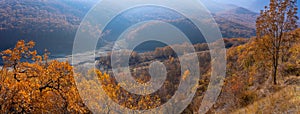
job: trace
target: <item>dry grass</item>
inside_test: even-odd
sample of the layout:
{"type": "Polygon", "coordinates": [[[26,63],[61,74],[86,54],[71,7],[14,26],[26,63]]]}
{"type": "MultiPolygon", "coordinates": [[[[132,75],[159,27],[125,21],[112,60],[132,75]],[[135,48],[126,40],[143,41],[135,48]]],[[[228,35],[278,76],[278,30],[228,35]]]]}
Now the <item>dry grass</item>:
{"type": "Polygon", "coordinates": [[[252,104],[233,112],[235,114],[262,114],[279,113],[300,114],[300,86],[288,86],[283,89],[277,92],[272,95],[257,101],[252,104]]]}

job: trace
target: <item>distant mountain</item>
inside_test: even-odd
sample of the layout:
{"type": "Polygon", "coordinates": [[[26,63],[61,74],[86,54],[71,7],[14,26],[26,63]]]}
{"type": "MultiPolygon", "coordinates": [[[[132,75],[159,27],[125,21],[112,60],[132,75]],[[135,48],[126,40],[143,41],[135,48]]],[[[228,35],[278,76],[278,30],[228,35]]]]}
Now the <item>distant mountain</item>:
{"type": "Polygon", "coordinates": [[[233,9],[237,7],[238,7],[238,6],[230,4],[226,4],[217,2],[212,0],[200,0],[203,5],[205,5],[206,8],[212,13],[220,12],[221,11],[233,9]]]}
{"type": "MultiPolygon", "coordinates": [[[[248,38],[256,35],[255,25],[256,21],[256,19],[259,14],[248,9],[235,5],[219,0],[201,0],[201,1],[208,9],[211,12],[219,26],[221,30],[223,37],[227,38],[238,37],[243,37],[248,38]]],[[[242,1],[245,2],[246,4],[246,1],[242,1]]]]}
{"type": "Polygon", "coordinates": [[[230,21],[225,18],[216,16],[215,18],[217,23],[218,23],[220,29],[223,37],[226,38],[240,38],[238,37],[245,38],[251,38],[249,37],[254,36],[256,35],[256,31],[255,28],[248,27],[245,25],[240,24],[232,21],[230,21]]]}
{"type": "Polygon", "coordinates": [[[237,6],[246,8],[254,12],[259,13],[259,11],[263,9],[265,5],[266,6],[269,5],[270,0],[210,0],[208,1],[214,2],[220,4],[229,4],[237,6]]]}
{"type": "Polygon", "coordinates": [[[245,26],[252,29],[255,29],[256,19],[259,15],[258,13],[255,13],[245,8],[239,7],[236,8],[227,10],[220,12],[215,13],[216,17],[220,17],[227,20],[232,22],[235,23],[242,25],[240,26],[245,26]]]}
{"type": "MultiPolygon", "coordinates": [[[[13,47],[16,41],[22,39],[29,40],[33,40],[37,42],[37,48],[40,50],[47,49],[55,55],[64,54],[70,54],[72,49],[74,37],[75,37],[76,31],[81,21],[85,15],[89,10],[98,0],[0,0],[0,41],[0,51],[9,48],[13,47]]],[[[255,21],[255,13],[244,8],[239,7],[234,5],[228,5],[220,3],[216,4],[212,2],[207,1],[202,3],[204,3],[212,13],[220,27],[223,37],[229,38],[234,37],[250,37],[255,35],[255,30],[253,26],[255,21]]]]}
{"type": "Polygon", "coordinates": [[[90,9],[94,2],[90,2],[79,0],[62,0],[1,0],[0,3],[0,41],[0,51],[4,49],[11,48],[16,42],[16,41],[21,39],[28,40],[33,40],[37,42],[37,48],[40,50],[48,49],[55,54],[60,53],[70,52],[77,27],[86,13],[90,9]]]}
{"type": "MultiPolygon", "coordinates": [[[[215,6],[219,5],[218,6],[224,7],[224,4],[226,8],[228,5],[232,5],[236,6],[243,7],[252,11],[258,13],[262,10],[264,9],[264,7],[269,5],[270,1],[270,0],[200,0],[203,2],[207,2],[207,1],[211,4],[214,4],[215,6]],[[221,4],[223,5],[220,5],[221,4]]],[[[297,1],[298,8],[299,6],[300,6],[300,1],[297,1]]],[[[299,7],[298,9],[298,16],[300,16],[299,11],[300,13],[300,9],[299,7]]]]}

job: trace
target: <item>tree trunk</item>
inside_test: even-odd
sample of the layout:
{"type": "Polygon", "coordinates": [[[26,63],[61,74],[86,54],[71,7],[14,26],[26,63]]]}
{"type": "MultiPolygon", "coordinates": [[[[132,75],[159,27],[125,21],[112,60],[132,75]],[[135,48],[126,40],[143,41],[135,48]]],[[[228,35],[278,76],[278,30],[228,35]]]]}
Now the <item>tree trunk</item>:
{"type": "Polygon", "coordinates": [[[276,80],[277,74],[277,65],[275,65],[274,67],[273,78],[273,82],[275,86],[277,83],[277,78],[276,80]]]}
{"type": "Polygon", "coordinates": [[[279,58],[279,54],[278,50],[280,49],[277,49],[274,54],[273,57],[273,68],[274,66],[273,71],[273,82],[275,86],[277,83],[277,74],[278,66],[279,58]]]}
{"type": "Polygon", "coordinates": [[[275,53],[275,58],[273,62],[274,63],[274,67],[273,71],[274,69],[273,76],[273,81],[274,85],[277,85],[277,74],[278,66],[279,58],[279,54],[278,49],[275,53]]]}

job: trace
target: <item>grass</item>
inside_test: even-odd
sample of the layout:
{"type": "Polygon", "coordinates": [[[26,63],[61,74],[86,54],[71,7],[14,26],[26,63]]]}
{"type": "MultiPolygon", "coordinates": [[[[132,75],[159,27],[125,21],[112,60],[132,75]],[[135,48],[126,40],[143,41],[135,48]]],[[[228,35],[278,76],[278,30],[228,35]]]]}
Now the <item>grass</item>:
{"type": "Polygon", "coordinates": [[[254,102],[254,103],[243,108],[237,110],[232,113],[236,114],[255,114],[253,113],[260,114],[280,113],[285,113],[300,114],[300,86],[287,86],[281,90],[267,97],[254,102]]]}

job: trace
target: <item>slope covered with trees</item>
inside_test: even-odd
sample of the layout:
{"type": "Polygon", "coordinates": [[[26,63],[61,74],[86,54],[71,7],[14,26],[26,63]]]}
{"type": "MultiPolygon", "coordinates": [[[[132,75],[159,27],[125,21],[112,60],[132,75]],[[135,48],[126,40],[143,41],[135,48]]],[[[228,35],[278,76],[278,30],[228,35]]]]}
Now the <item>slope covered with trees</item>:
{"type": "MultiPolygon", "coordinates": [[[[94,101],[88,101],[96,104],[88,109],[84,104],[88,99],[80,97],[73,78],[79,75],[92,75],[80,80],[79,87],[84,87],[88,95],[93,96],[97,96],[97,99],[108,99],[104,96],[98,96],[99,92],[94,89],[100,87],[98,82],[93,81],[93,78],[97,78],[105,86],[102,86],[110,98],[123,106],[134,109],[144,109],[153,108],[159,106],[170,98],[176,90],[178,82],[181,78],[180,71],[178,71],[180,65],[176,56],[172,56],[172,53],[167,54],[168,47],[158,49],[154,52],[145,53],[141,55],[137,54],[133,54],[131,60],[140,62],[131,65],[132,73],[138,82],[143,83],[148,82],[150,76],[147,69],[148,63],[153,60],[161,60],[167,66],[168,74],[173,77],[167,79],[162,89],[159,93],[143,97],[133,95],[121,89],[115,79],[110,76],[111,74],[102,73],[98,70],[91,70],[85,74],[73,74],[73,67],[67,62],[61,62],[54,60],[48,60],[48,54],[38,55],[36,51],[32,49],[35,43],[29,42],[19,41],[15,48],[6,50],[0,53],[5,65],[1,68],[0,77],[0,103],[1,113],[29,113],[42,112],[46,113],[50,112],[55,113],[59,112],[70,113],[90,113],[90,110],[99,110],[102,112],[115,112],[115,110],[105,108],[111,104],[103,106],[94,101]],[[92,77],[95,73],[98,77],[92,77]],[[95,86],[86,86],[91,84],[95,86]]],[[[224,39],[225,42],[229,49],[227,55],[228,61],[226,82],[218,101],[210,112],[220,112],[217,110],[228,111],[233,111],[274,93],[287,85],[299,85],[300,80],[297,78],[290,78],[290,76],[299,76],[300,72],[298,61],[300,58],[299,45],[295,45],[289,50],[290,58],[281,66],[279,71],[281,75],[278,81],[280,85],[276,86],[271,86],[267,82],[269,73],[268,60],[262,61],[263,55],[256,53],[256,45],[255,40],[241,39],[224,39]]],[[[203,75],[199,81],[199,85],[196,93],[190,106],[185,109],[184,113],[190,113],[198,110],[201,100],[209,82],[210,75],[210,55],[207,51],[207,45],[203,44],[198,44],[194,46],[198,52],[199,60],[201,60],[200,68],[203,75]]],[[[294,34],[299,36],[300,30],[294,32],[294,34]]],[[[184,74],[188,75],[188,72],[184,74]]]]}
{"type": "MultiPolygon", "coordinates": [[[[140,83],[146,83],[151,79],[149,71],[149,64],[155,61],[159,61],[166,66],[167,74],[167,78],[160,90],[152,94],[143,96],[129,93],[120,86],[124,83],[117,83],[112,70],[110,58],[110,54],[106,57],[98,58],[97,65],[98,69],[91,69],[87,72],[82,74],[74,73],[74,68],[67,62],[62,62],[55,60],[50,60],[47,50],[40,56],[34,48],[36,42],[19,40],[14,48],[6,49],[0,53],[2,59],[4,64],[0,70],[0,113],[91,113],[92,111],[108,113],[123,113],[108,107],[114,104],[105,103],[100,103],[90,98],[81,98],[78,90],[85,90],[84,95],[99,100],[103,100],[110,99],[124,107],[137,110],[145,110],[155,108],[165,103],[174,95],[175,91],[179,91],[178,86],[181,80],[185,80],[192,72],[188,70],[181,72],[181,67],[179,59],[177,55],[170,46],[158,48],[151,52],[142,53],[130,52],[131,56],[129,59],[130,70],[135,80],[140,83]],[[102,88],[107,96],[100,96],[99,89],[102,88]],[[84,78],[79,79],[75,86],[75,79],[84,74],[84,78]],[[85,103],[93,104],[88,108],[85,103]]],[[[227,68],[225,82],[220,95],[217,101],[208,113],[227,113],[229,112],[242,113],[249,110],[256,113],[270,113],[274,112],[279,113],[298,113],[300,110],[297,106],[300,102],[299,97],[300,77],[300,28],[297,29],[296,22],[298,18],[296,15],[297,8],[295,0],[271,0],[270,6],[263,10],[257,20],[257,30],[258,36],[250,39],[239,38],[231,39],[224,39],[219,41],[224,41],[227,49],[227,68]]],[[[198,80],[198,84],[192,89],[197,89],[196,93],[191,104],[181,113],[190,113],[197,112],[210,81],[211,70],[211,63],[214,59],[211,58],[207,44],[195,44],[194,47],[197,52],[201,74],[201,78],[191,80],[198,80]]],[[[174,45],[184,53],[187,45],[183,44],[174,45]]],[[[166,113],[175,113],[174,110],[162,109],[166,113]]],[[[121,59],[116,62],[122,62],[121,59]]]]}
{"type": "MultiPolygon", "coordinates": [[[[73,43],[77,28],[84,17],[89,10],[98,0],[0,0],[0,33],[1,37],[0,48],[1,51],[14,46],[14,43],[19,40],[23,40],[28,41],[33,40],[37,42],[36,49],[41,52],[43,52],[39,50],[47,49],[52,52],[52,55],[67,55],[71,54],[73,43]]],[[[253,23],[255,20],[252,16],[253,12],[243,12],[247,9],[237,8],[236,9],[236,5],[231,7],[226,7],[224,12],[224,7],[221,8],[223,13],[212,12],[216,19],[216,20],[220,27],[223,35],[225,38],[240,37],[248,37],[255,36],[255,29],[248,26],[249,25],[256,25],[253,23]],[[240,18],[232,18],[236,16],[240,18]]],[[[214,9],[217,7],[213,5],[210,9],[214,9]]]]}

